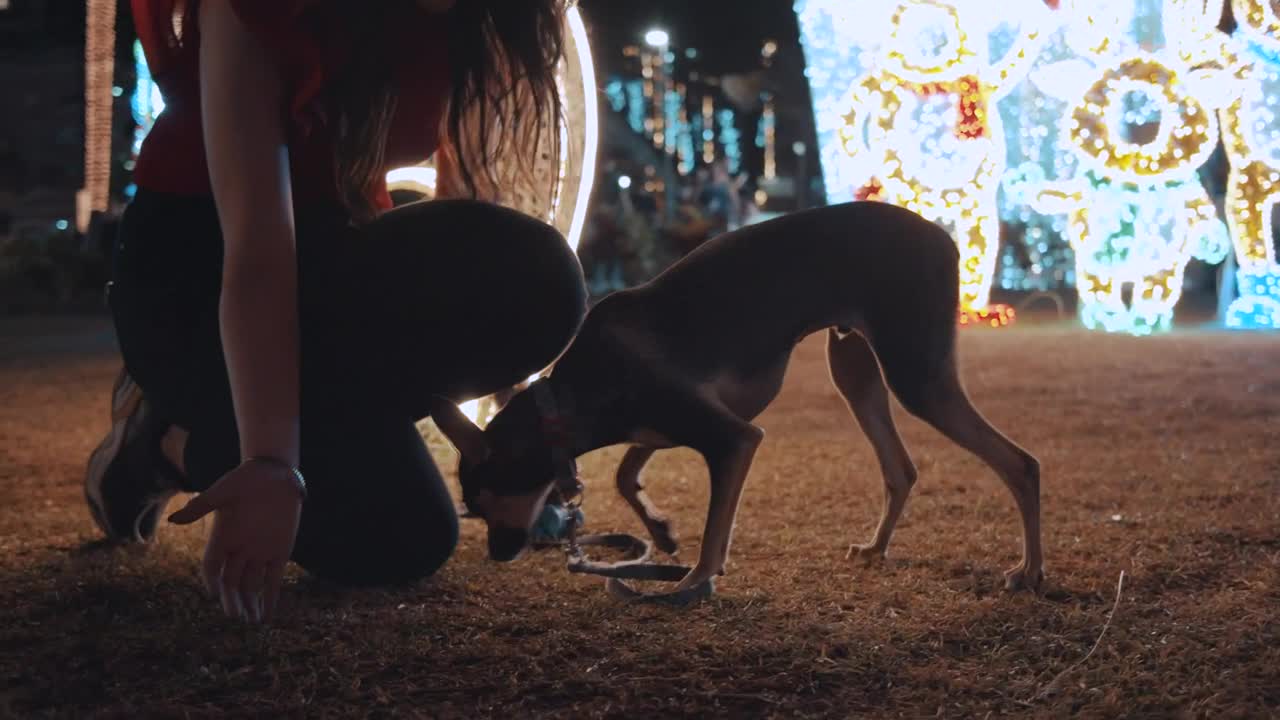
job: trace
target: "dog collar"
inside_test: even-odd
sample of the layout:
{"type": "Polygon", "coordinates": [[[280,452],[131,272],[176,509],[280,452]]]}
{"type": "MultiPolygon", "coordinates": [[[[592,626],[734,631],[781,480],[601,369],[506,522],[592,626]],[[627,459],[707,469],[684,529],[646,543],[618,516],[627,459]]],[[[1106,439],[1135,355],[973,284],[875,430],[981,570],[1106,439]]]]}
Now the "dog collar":
{"type": "Polygon", "coordinates": [[[551,451],[557,485],[569,495],[575,495],[579,487],[576,461],[573,451],[573,439],[568,414],[562,412],[562,407],[547,379],[543,378],[538,380],[530,386],[539,415],[542,432],[551,451]]]}

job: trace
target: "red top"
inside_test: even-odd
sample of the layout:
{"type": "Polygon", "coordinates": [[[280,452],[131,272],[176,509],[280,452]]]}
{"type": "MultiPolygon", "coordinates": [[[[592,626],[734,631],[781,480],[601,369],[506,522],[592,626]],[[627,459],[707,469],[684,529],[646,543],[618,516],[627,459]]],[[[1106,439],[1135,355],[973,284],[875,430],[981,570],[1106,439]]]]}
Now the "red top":
{"type": "MultiPolygon", "coordinates": [[[[319,99],[335,69],[341,65],[346,48],[340,35],[334,32],[326,0],[226,0],[249,29],[258,35],[280,63],[287,101],[286,116],[294,202],[299,205],[340,199],[333,158],[333,136],[319,99]]],[[[143,144],[135,169],[135,182],[142,188],[187,195],[212,194],[204,148],[198,71],[199,37],[195,0],[132,0],[133,15],[151,72],[167,103],[143,144]]],[[[388,32],[397,60],[398,101],[387,144],[388,170],[420,163],[435,153],[451,86],[445,29],[439,18],[423,12],[388,32]]],[[[381,208],[391,208],[390,197],[382,181],[371,199],[381,208]]]]}

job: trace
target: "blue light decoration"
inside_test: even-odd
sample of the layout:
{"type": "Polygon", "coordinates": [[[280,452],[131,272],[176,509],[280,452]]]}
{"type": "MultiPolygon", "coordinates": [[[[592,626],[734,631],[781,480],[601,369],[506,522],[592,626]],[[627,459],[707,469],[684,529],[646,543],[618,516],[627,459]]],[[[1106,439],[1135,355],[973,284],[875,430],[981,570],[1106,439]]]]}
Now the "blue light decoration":
{"type": "MultiPolygon", "coordinates": [[[[1065,102],[1044,93],[1032,82],[1025,79],[997,105],[1004,125],[1009,167],[1002,181],[999,202],[1001,220],[1012,227],[1002,248],[996,283],[1004,290],[1023,292],[1052,292],[1074,288],[1076,280],[1074,254],[1067,238],[1066,216],[1042,214],[1020,194],[1008,192],[1007,182],[1032,177],[1051,181],[1074,176],[1077,164],[1074,154],[1065,150],[1059,139],[1059,121],[1066,109],[1065,102]]],[[[1059,62],[1074,54],[1067,45],[1062,29],[1049,33],[1036,64],[1059,62]]],[[[1013,27],[993,35],[993,43],[1012,45],[1013,27]]]]}
{"type": "Polygon", "coordinates": [[[719,141],[724,151],[728,166],[728,170],[731,175],[737,175],[741,170],[742,159],[741,134],[736,125],[736,115],[732,109],[725,108],[717,111],[716,115],[720,130],[719,135],[719,141]]]}
{"type": "MultiPolygon", "coordinates": [[[[855,193],[866,181],[871,171],[856,157],[851,157],[844,149],[842,134],[846,126],[845,117],[848,113],[851,89],[871,72],[871,55],[866,49],[875,43],[868,24],[854,22],[845,14],[847,4],[836,0],[797,0],[795,4],[806,62],[805,75],[809,83],[814,110],[820,161],[828,202],[834,204],[849,202],[855,199],[855,193]]],[[[868,9],[877,10],[880,3],[865,3],[868,9]]]]}
{"type": "Polygon", "coordinates": [[[949,228],[960,250],[962,321],[1005,325],[1008,308],[988,308],[999,248],[999,187],[1008,159],[1001,114],[990,110],[1027,75],[1053,25],[1052,14],[1042,2],[999,3],[958,0],[899,0],[881,3],[850,3],[845,0],[796,0],[813,99],[823,173],[830,202],[873,198],[906,207],[949,228]]]}
{"type": "Polygon", "coordinates": [[[627,109],[628,98],[624,83],[620,78],[614,78],[606,83],[604,90],[606,98],[612,111],[620,113],[627,109]]]}
{"type": "Polygon", "coordinates": [[[668,154],[676,154],[681,134],[686,132],[684,119],[681,112],[684,107],[684,94],[674,87],[665,92],[664,105],[665,127],[666,127],[665,150],[668,154]]]}
{"type": "Polygon", "coordinates": [[[632,130],[642,134],[646,133],[646,121],[649,109],[644,93],[644,80],[633,80],[626,83],[628,123],[632,130]]]}
{"type": "Polygon", "coordinates": [[[1238,267],[1236,277],[1239,295],[1228,307],[1225,319],[1228,328],[1280,330],[1280,264],[1277,259],[1273,214],[1280,199],[1280,110],[1276,107],[1280,93],[1280,20],[1277,5],[1263,0],[1232,0],[1236,21],[1237,95],[1221,113],[1224,143],[1230,163],[1226,206],[1227,220],[1231,228],[1238,267]]]}
{"type": "Polygon", "coordinates": [[[1212,109],[1226,105],[1232,83],[1223,68],[1227,62],[1226,37],[1216,31],[1222,1],[1150,0],[1122,3],[1111,0],[1063,0],[1066,40],[1076,57],[1044,65],[1031,76],[1039,90],[1062,101],[1064,109],[1058,124],[1059,141],[1077,160],[1073,175],[1050,178],[1036,163],[1025,163],[1004,180],[1008,196],[1045,214],[1061,214],[1067,218],[1067,234],[1075,251],[1081,321],[1091,329],[1145,335],[1170,329],[1188,261],[1193,257],[1212,263],[1221,262],[1230,248],[1229,235],[1197,173],[1218,143],[1218,124],[1212,109]],[[1125,288],[1131,288],[1131,300],[1125,301],[1125,288]]]}
{"type": "Polygon", "coordinates": [[[165,103],[159,88],[154,81],[149,70],[141,41],[135,40],[133,50],[137,82],[131,95],[130,104],[132,115],[136,124],[132,149],[134,158],[140,152],[142,143],[153,125],[155,120],[164,109],[165,103]]]}
{"type": "Polygon", "coordinates": [[[691,120],[686,108],[681,107],[681,120],[677,137],[677,170],[682,175],[687,175],[695,171],[697,161],[697,152],[696,139],[699,133],[695,125],[699,121],[695,119],[691,120]]]}

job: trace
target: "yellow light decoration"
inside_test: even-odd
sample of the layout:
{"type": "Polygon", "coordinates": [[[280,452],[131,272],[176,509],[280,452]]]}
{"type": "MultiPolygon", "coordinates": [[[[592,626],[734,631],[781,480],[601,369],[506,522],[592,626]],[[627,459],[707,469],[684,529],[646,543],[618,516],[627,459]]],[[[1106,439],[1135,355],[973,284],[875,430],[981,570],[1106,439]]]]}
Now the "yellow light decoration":
{"type": "Polygon", "coordinates": [[[777,176],[777,149],[776,126],[776,114],[773,97],[771,97],[764,103],[763,120],[765,130],[764,165],[764,171],[763,175],[766,180],[774,180],[777,176]]]}
{"type": "Polygon", "coordinates": [[[115,40],[116,0],[89,0],[86,11],[85,68],[85,137],[84,187],[76,196],[76,222],[78,231],[87,233],[92,212],[105,212],[109,207],[110,195],[113,93],[115,58],[115,40]]]}
{"type": "Polygon", "coordinates": [[[1177,73],[1154,56],[1124,57],[1113,66],[1106,68],[1073,109],[1068,127],[1069,136],[1080,159],[1097,172],[1107,177],[1140,184],[1169,177],[1171,173],[1194,171],[1208,159],[1218,138],[1217,120],[1197,98],[1187,94],[1187,88],[1180,85],[1177,73]],[[1139,144],[1120,139],[1120,128],[1124,126],[1122,99],[1130,92],[1146,93],[1159,97],[1163,108],[1162,119],[1175,116],[1181,123],[1161,121],[1155,139],[1139,144]]]}
{"type": "Polygon", "coordinates": [[[998,328],[1006,327],[1013,324],[1016,318],[1016,312],[1014,308],[1005,306],[1001,306],[991,309],[962,311],[959,321],[961,326],[987,327],[998,328]]]}
{"type": "Polygon", "coordinates": [[[702,113],[703,141],[703,161],[707,164],[714,163],[716,156],[714,137],[714,99],[710,94],[703,96],[702,113]]]}
{"type": "MultiPolygon", "coordinates": [[[[998,257],[999,222],[997,196],[1006,156],[1000,115],[989,109],[1029,71],[1051,22],[1041,2],[1019,6],[1023,29],[1012,48],[993,62],[973,47],[974,39],[986,40],[1005,19],[980,3],[904,0],[892,9],[888,41],[879,46],[871,71],[863,76],[848,93],[843,124],[837,135],[847,161],[838,174],[846,178],[863,178],[864,185],[853,197],[879,200],[899,205],[951,227],[960,251],[962,323],[969,324],[977,317],[986,323],[990,290],[998,257]]],[[[824,13],[841,23],[859,23],[839,1],[805,0],[800,15],[824,13]]],[[[997,325],[1006,325],[1015,317],[1003,308],[993,308],[997,325]]]]}
{"type": "Polygon", "coordinates": [[[1280,16],[1275,5],[1259,0],[1233,0],[1233,7],[1243,48],[1235,77],[1239,95],[1221,113],[1224,144],[1231,165],[1225,210],[1234,241],[1240,297],[1227,309],[1226,322],[1232,328],[1280,329],[1280,271],[1274,243],[1273,211],[1280,199],[1280,117],[1274,100],[1280,93],[1280,16]]]}
{"type": "Polygon", "coordinates": [[[1041,90],[1069,103],[1062,134],[1084,170],[1075,180],[1038,183],[1029,200],[1041,213],[1068,215],[1067,235],[1075,252],[1082,321],[1090,328],[1141,335],[1169,329],[1182,291],[1184,269],[1192,256],[1216,263],[1226,255],[1228,234],[1197,174],[1217,143],[1219,128],[1211,108],[1224,97],[1220,87],[1229,82],[1225,72],[1211,62],[1225,61],[1226,40],[1212,29],[1221,11],[1221,2],[1166,0],[1161,20],[1168,47],[1157,53],[1134,47],[1110,31],[1118,24],[1116,4],[1105,0],[1074,0],[1063,7],[1077,25],[1067,31],[1085,61],[1065,61],[1043,68],[1032,77],[1041,90]],[[1121,127],[1141,123],[1125,115],[1124,102],[1142,96],[1159,129],[1146,143],[1123,140],[1121,127]],[[1124,288],[1132,287],[1132,301],[1125,303],[1124,288]],[[1103,23],[1105,33],[1093,25],[1103,23]]]}

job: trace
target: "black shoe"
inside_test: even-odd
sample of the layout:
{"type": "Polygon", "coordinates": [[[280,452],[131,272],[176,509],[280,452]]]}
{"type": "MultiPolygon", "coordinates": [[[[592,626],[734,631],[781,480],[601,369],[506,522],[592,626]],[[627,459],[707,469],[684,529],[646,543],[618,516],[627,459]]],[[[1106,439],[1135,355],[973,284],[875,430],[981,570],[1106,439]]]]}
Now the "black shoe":
{"type": "Polygon", "coordinates": [[[85,496],[95,522],[110,540],[148,542],[154,537],[161,513],[170,499],[180,491],[176,481],[176,472],[160,454],[160,435],[150,422],[152,414],[140,388],[123,369],[113,386],[111,415],[113,427],[90,457],[85,479],[85,496]]]}

